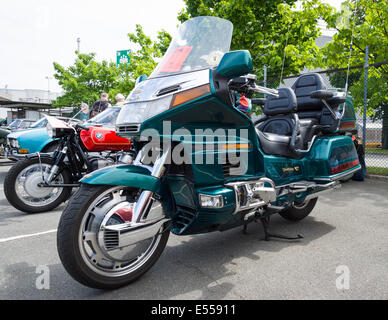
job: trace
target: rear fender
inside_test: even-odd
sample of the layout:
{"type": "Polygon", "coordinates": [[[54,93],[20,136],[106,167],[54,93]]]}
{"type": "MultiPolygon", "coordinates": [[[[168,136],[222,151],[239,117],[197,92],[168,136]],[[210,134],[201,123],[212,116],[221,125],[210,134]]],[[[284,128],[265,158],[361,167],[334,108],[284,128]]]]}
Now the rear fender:
{"type": "Polygon", "coordinates": [[[123,165],[110,166],[95,171],[84,176],[80,181],[82,183],[94,185],[100,185],[123,186],[145,190],[147,190],[155,193],[161,197],[160,201],[164,202],[168,214],[171,215],[174,213],[174,201],[168,184],[164,181],[151,175],[151,172],[147,169],[139,166],[123,164],[123,165]]]}

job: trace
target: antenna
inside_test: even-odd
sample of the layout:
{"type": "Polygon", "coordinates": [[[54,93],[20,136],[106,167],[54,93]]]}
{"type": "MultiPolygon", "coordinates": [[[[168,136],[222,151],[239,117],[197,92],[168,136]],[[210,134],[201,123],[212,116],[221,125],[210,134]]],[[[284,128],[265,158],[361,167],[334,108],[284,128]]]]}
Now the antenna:
{"type": "Polygon", "coordinates": [[[77,50],[79,54],[80,52],[80,44],[81,40],[78,36],[77,41],[77,50]]]}
{"type": "Polygon", "coordinates": [[[280,80],[279,87],[282,81],[284,67],[286,51],[286,48],[288,44],[289,31],[290,23],[288,25],[286,40],[286,43],[284,48],[284,52],[282,64],[280,80]]]}
{"type": "Polygon", "coordinates": [[[348,85],[350,68],[351,54],[352,53],[353,41],[354,31],[356,12],[357,14],[358,0],[356,0],[355,7],[355,9],[353,19],[353,23],[351,36],[351,40],[349,52],[348,66],[346,78],[345,89],[345,96],[347,96],[348,92],[348,85]]]}

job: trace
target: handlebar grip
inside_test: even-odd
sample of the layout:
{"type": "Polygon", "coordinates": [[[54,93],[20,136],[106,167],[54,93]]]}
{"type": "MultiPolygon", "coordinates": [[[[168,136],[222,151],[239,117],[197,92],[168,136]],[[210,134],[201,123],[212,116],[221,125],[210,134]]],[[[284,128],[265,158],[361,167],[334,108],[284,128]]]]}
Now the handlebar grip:
{"type": "Polygon", "coordinates": [[[89,127],[83,126],[84,125],[77,124],[76,127],[84,130],[89,131],[89,127]]]}
{"type": "Polygon", "coordinates": [[[266,99],[264,98],[253,98],[252,100],[251,98],[251,103],[255,105],[264,106],[266,101],[266,99]]]}

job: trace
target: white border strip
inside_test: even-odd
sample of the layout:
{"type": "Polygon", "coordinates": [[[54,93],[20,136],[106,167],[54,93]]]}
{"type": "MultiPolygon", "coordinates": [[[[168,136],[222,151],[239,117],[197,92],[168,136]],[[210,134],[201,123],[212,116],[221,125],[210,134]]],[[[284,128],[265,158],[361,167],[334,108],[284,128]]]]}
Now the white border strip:
{"type": "Polygon", "coordinates": [[[42,232],[31,234],[29,234],[17,236],[6,238],[0,239],[0,243],[2,243],[15,240],[31,237],[57,232],[57,229],[54,229],[50,230],[42,232]]]}

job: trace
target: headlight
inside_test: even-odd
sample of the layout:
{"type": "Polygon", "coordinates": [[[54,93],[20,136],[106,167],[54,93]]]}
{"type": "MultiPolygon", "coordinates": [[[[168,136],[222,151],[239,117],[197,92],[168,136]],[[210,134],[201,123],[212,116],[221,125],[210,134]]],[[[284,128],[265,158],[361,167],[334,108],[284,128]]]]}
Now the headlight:
{"type": "Polygon", "coordinates": [[[150,118],[169,109],[172,97],[171,95],[166,97],[146,102],[134,102],[124,105],[121,110],[118,116],[116,121],[116,125],[119,126],[122,124],[141,123],[150,118]]]}
{"type": "Polygon", "coordinates": [[[223,201],[222,195],[213,195],[199,194],[200,202],[201,207],[208,208],[221,208],[224,206],[223,201]]]}
{"type": "Polygon", "coordinates": [[[17,139],[8,139],[8,144],[13,148],[19,148],[19,144],[17,139]]]}
{"type": "Polygon", "coordinates": [[[48,135],[50,138],[54,138],[55,136],[55,132],[51,125],[50,124],[49,122],[46,127],[48,135]]]}

